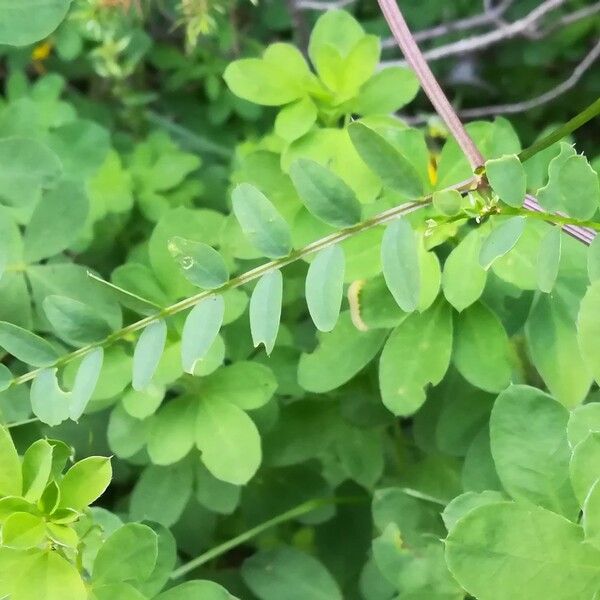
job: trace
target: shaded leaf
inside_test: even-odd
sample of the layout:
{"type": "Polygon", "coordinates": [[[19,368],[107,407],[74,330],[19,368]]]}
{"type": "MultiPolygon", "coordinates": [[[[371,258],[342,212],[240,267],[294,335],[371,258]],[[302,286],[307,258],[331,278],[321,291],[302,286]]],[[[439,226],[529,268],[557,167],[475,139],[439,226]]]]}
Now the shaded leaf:
{"type": "Polygon", "coordinates": [[[10,354],[22,361],[30,365],[37,367],[45,367],[51,365],[58,359],[58,355],[52,346],[44,339],[32,333],[27,330],[8,322],[0,322],[0,347],[10,354]]]}
{"type": "Polygon", "coordinates": [[[104,360],[104,351],[102,347],[97,347],[84,357],[78,368],[70,395],[70,402],[69,415],[72,420],[77,421],[82,416],[96,389],[101,373],[104,360]]]}
{"type": "Polygon", "coordinates": [[[490,504],[477,508],[458,521],[446,541],[446,560],[452,574],[469,593],[482,600],[509,600],[520,597],[541,598],[548,600],[563,600],[567,598],[593,598],[600,582],[600,551],[583,542],[583,531],[580,527],[556,514],[534,505],[505,502],[490,504]]]}
{"type": "Polygon", "coordinates": [[[237,485],[242,485],[248,482],[256,472],[261,462],[262,456],[260,438],[257,428],[248,415],[238,407],[230,403],[203,397],[199,403],[196,421],[196,443],[202,454],[202,461],[207,468],[217,479],[237,485]]]}
{"type": "Polygon", "coordinates": [[[134,390],[141,391],[147,388],[150,384],[164,351],[167,334],[167,327],[164,319],[160,319],[148,325],[142,332],[138,340],[134,351],[133,360],[133,365],[132,386],[134,390]]]}
{"type": "Polygon", "coordinates": [[[452,315],[449,306],[443,302],[439,302],[423,313],[411,315],[394,330],[386,342],[379,363],[379,385],[383,403],[394,415],[407,416],[412,414],[420,408],[426,398],[425,387],[430,383],[435,385],[440,382],[448,368],[452,349],[452,315]],[[422,360],[426,354],[429,360],[422,360]]]}
{"type": "Polygon", "coordinates": [[[537,265],[537,280],[538,288],[543,292],[550,293],[554,287],[558,274],[560,263],[562,239],[561,231],[560,227],[551,227],[541,240],[538,256],[537,265]]]}
{"type": "Polygon", "coordinates": [[[259,280],[252,293],[250,301],[250,325],[254,348],[263,343],[267,354],[271,354],[275,344],[280,323],[283,291],[283,279],[280,270],[275,270],[263,275],[259,280]]]}
{"type": "Polygon", "coordinates": [[[419,304],[421,280],[418,249],[415,235],[409,223],[403,219],[398,219],[386,227],[381,246],[381,256],[384,277],[387,285],[397,303],[404,312],[411,312],[416,310],[419,304]]]}
{"type": "Polygon", "coordinates": [[[488,270],[496,260],[511,251],[518,241],[525,228],[525,217],[518,216],[509,218],[493,229],[489,236],[483,241],[479,256],[479,261],[482,267],[488,270]]]}
{"type": "Polygon", "coordinates": [[[251,590],[261,600],[276,600],[284,597],[288,600],[341,600],[342,594],[335,580],[320,562],[315,558],[296,549],[285,546],[261,552],[246,560],[242,568],[242,577],[251,590]]]}
{"type": "Polygon", "coordinates": [[[193,374],[197,363],[205,357],[216,338],[223,322],[225,305],[222,296],[217,295],[206,298],[200,301],[187,316],[184,327],[182,337],[181,353],[184,370],[188,373],[193,374]]]}
{"type": "Polygon", "coordinates": [[[50,295],[45,298],[43,302],[44,312],[53,328],[59,336],[67,341],[76,345],[84,345],[104,339],[111,333],[110,327],[106,321],[98,315],[95,309],[90,306],[78,301],[64,296],[50,295]]]}
{"type": "Polygon", "coordinates": [[[381,179],[385,185],[401,193],[410,199],[415,199],[423,195],[423,188],[421,180],[413,165],[403,156],[386,140],[376,132],[360,122],[354,122],[347,128],[353,144],[363,160],[381,179]]]}
{"type": "Polygon", "coordinates": [[[539,505],[572,519],[578,513],[578,505],[571,488],[568,469],[570,454],[566,431],[570,412],[551,397],[532,387],[518,385],[510,387],[499,396],[493,408],[490,420],[491,449],[498,475],[506,491],[515,499],[539,505]]]}
{"type": "Polygon", "coordinates": [[[320,251],[311,263],[306,277],[305,294],[308,308],[312,319],[318,330],[325,332],[330,331],[334,328],[339,316],[343,294],[343,289],[345,265],[345,258],[343,250],[337,245],[320,251]]]}
{"type": "Polygon", "coordinates": [[[502,201],[511,206],[516,207],[522,206],[526,192],[526,174],[522,164],[516,155],[505,155],[500,158],[488,160],[485,164],[485,170],[487,178],[494,192],[499,196],[502,201]]]}
{"type": "Polygon", "coordinates": [[[249,184],[240,184],[232,192],[233,211],[245,235],[253,245],[266,256],[270,258],[280,258],[288,255],[292,248],[290,228],[286,222],[266,196],[255,187],[249,184]]]}
{"type": "Polygon", "coordinates": [[[361,206],[352,189],[339,177],[331,171],[314,161],[306,159],[298,159],[290,166],[290,175],[300,198],[310,212],[316,217],[335,228],[343,228],[353,226],[361,220],[361,206]]]}
{"type": "Polygon", "coordinates": [[[228,270],[224,260],[218,252],[209,245],[177,236],[170,239],[168,243],[168,249],[172,257],[176,261],[187,280],[199,287],[209,289],[218,288],[227,282],[229,278],[228,270]]]}

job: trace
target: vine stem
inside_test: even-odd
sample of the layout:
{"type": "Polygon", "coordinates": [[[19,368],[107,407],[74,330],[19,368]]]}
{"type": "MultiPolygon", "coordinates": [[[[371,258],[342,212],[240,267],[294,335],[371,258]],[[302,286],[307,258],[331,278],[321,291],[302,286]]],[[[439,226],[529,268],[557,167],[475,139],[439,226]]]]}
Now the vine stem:
{"type": "MultiPolygon", "coordinates": [[[[274,271],[326,248],[342,242],[362,232],[390,222],[395,219],[431,205],[432,194],[415,201],[406,203],[393,207],[355,225],[319,239],[293,252],[288,256],[265,263],[230,280],[221,287],[211,290],[205,290],[162,309],[113,333],[102,340],[82,347],[60,358],[53,364],[30,371],[13,379],[10,387],[31,381],[44,370],[50,368],[59,368],[87,355],[95,349],[107,347],[143,329],[152,323],[187,310],[207,298],[241,286],[255,280],[268,273],[274,271]]],[[[594,229],[600,229],[600,223],[583,222],[560,215],[547,213],[542,210],[532,197],[528,196],[524,205],[527,210],[523,214],[544,220],[555,225],[560,225],[568,233],[588,244],[592,241],[595,235],[594,229]]],[[[475,176],[445,189],[454,189],[463,193],[476,189],[480,179],[475,176]]],[[[24,421],[10,425],[14,427],[25,424],[30,421],[24,421]]]]}
{"type": "Polygon", "coordinates": [[[393,35],[404,54],[407,62],[415,72],[424,90],[438,114],[444,121],[471,164],[473,171],[484,164],[485,160],[464,126],[432,72],[409,28],[395,0],[378,0],[379,5],[393,35]]]}
{"type": "MultiPolygon", "coordinates": [[[[444,121],[476,173],[485,164],[485,159],[466,130],[462,122],[437,81],[407,24],[395,0],[378,0],[379,5],[393,35],[404,54],[407,62],[415,72],[425,92],[439,115],[444,121]]],[[[595,237],[595,233],[575,225],[568,225],[562,226],[566,233],[585,244],[589,245],[595,237]]],[[[524,204],[525,208],[535,213],[543,211],[534,196],[528,195],[524,204]]],[[[562,4],[564,0],[548,0],[543,6],[548,7],[562,4]]],[[[487,185],[486,179],[482,179],[479,184],[487,185]]],[[[528,158],[532,157],[535,152],[529,152],[528,158]]],[[[538,147],[537,152],[542,148],[538,147]]]]}
{"type": "MultiPolygon", "coordinates": [[[[405,203],[391,208],[348,228],[333,233],[294,251],[288,256],[265,263],[230,280],[221,287],[211,290],[204,290],[194,295],[162,309],[113,333],[102,340],[82,347],[60,358],[54,363],[45,367],[35,369],[17,377],[12,380],[11,386],[15,386],[32,380],[40,373],[48,368],[58,368],[86,355],[95,349],[101,347],[106,347],[144,328],[155,321],[175,315],[192,307],[207,298],[241,286],[257,279],[264,275],[347,239],[362,232],[387,223],[401,216],[414,212],[431,204],[432,196],[428,195],[416,201],[405,203]]],[[[460,191],[467,191],[476,185],[478,180],[475,176],[446,189],[456,189],[460,191]]]]}
{"type": "Polygon", "coordinates": [[[521,162],[525,162],[538,153],[544,150],[573,132],[600,114],[600,97],[578,114],[566,123],[549,134],[522,151],[518,156],[521,162]]]}
{"type": "Polygon", "coordinates": [[[176,569],[171,574],[171,579],[177,579],[185,575],[191,571],[224,554],[230,550],[244,543],[266,531],[276,526],[307,514],[323,506],[334,504],[348,504],[362,501],[364,499],[357,497],[335,497],[329,498],[313,499],[305,502],[277,516],[250,529],[236,537],[229,540],[211,549],[176,569]]]}

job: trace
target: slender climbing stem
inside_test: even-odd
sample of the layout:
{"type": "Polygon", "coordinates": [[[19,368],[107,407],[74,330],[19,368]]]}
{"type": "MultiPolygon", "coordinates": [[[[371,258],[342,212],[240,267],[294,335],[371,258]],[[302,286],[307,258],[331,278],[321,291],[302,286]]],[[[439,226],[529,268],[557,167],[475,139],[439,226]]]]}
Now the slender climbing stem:
{"type": "Polygon", "coordinates": [[[230,550],[248,541],[266,531],[280,524],[296,519],[309,513],[323,506],[334,504],[348,504],[362,501],[362,498],[343,497],[335,498],[337,497],[329,498],[313,499],[305,502],[277,516],[250,529],[236,537],[221,544],[211,549],[176,569],[171,574],[171,579],[177,579],[185,575],[191,571],[224,554],[230,550]]]}
{"type": "Polygon", "coordinates": [[[521,215],[529,218],[533,218],[546,221],[547,222],[559,226],[573,225],[577,227],[592,229],[596,231],[600,231],[600,223],[591,221],[581,221],[581,220],[554,213],[540,212],[535,212],[525,208],[516,208],[506,207],[501,210],[501,214],[506,215],[521,215]]]}
{"type": "Polygon", "coordinates": [[[466,130],[456,112],[449,101],[431,70],[412,34],[395,0],[378,0],[381,9],[393,35],[402,50],[407,61],[418,77],[425,92],[439,115],[444,121],[471,164],[473,171],[481,166],[485,161],[481,153],[466,130]]]}
{"type": "MultiPolygon", "coordinates": [[[[468,159],[475,173],[479,173],[485,161],[479,150],[469,135],[456,112],[447,98],[428,65],[395,0],[378,0],[382,12],[398,44],[402,50],[408,63],[413,69],[438,114],[443,120],[468,159]]],[[[593,232],[575,225],[568,224],[563,226],[564,230],[571,236],[588,245],[594,237],[593,232]]],[[[525,208],[536,213],[543,211],[533,196],[528,195],[524,204],[525,208]]],[[[549,10],[562,4],[565,0],[546,0],[542,8],[541,5],[535,14],[549,10]]],[[[487,186],[487,180],[483,176],[480,180],[480,186],[487,186]]]]}
{"type": "MultiPolygon", "coordinates": [[[[353,226],[333,233],[294,251],[286,257],[267,262],[230,280],[222,286],[214,290],[205,290],[162,309],[111,334],[103,340],[84,346],[58,359],[54,364],[30,371],[13,379],[10,385],[15,386],[32,380],[46,368],[58,368],[85,356],[96,348],[109,346],[118,341],[126,338],[132,334],[143,329],[155,321],[175,315],[194,306],[204,299],[241,286],[257,279],[263,275],[311,255],[323,249],[344,241],[362,232],[387,223],[399,217],[431,205],[431,195],[422,198],[417,201],[405,203],[394,207],[380,213],[353,226]]],[[[448,188],[463,191],[471,190],[477,183],[478,179],[474,177],[448,188]]]]}
{"type": "Polygon", "coordinates": [[[600,96],[598,99],[566,123],[532,145],[524,150],[518,155],[521,162],[525,162],[538,153],[549,147],[553,144],[567,136],[600,114],[600,96]]]}

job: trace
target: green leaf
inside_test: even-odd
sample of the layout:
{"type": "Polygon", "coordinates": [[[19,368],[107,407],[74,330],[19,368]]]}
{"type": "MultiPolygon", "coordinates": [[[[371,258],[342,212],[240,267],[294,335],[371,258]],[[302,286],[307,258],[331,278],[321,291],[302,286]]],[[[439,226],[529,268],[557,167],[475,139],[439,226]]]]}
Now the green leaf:
{"type": "MultiPolygon", "coordinates": [[[[129,390],[122,396],[122,405],[129,414],[135,418],[142,420],[154,414],[165,398],[165,389],[162,385],[152,384],[142,391],[129,390]]],[[[183,373],[180,370],[179,376],[183,373]]]]}
{"type": "Polygon", "coordinates": [[[600,403],[593,402],[576,407],[571,411],[568,423],[567,435],[570,447],[573,448],[578,444],[587,438],[590,433],[595,432],[600,432],[600,403]]]}
{"type": "Polygon", "coordinates": [[[600,458],[600,433],[595,432],[591,432],[585,439],[577,444],[573,450],[569,467],[570,478],[574,493],[578,500],[582,508],[591,489],[599,477],[598,466],[600,458]]]}
{"type": "Polygon", "coordinates": [[[134,351],[133,360],[133,365],[132,386],[135,391],[144,391],[150,384],[162,356],[165,346],[167,335],[167,327],[164,320],[160,319],[153,322],[143,330],[138,340],[134,351]]]}
{"type": "Polygon", "coordinates": [[[358,95],[354,101],[354,108],[352,112],[362,115],[380,115],[393,113],[413,100],[419,89],[419,81],[412,70],[402,67],[389,67],[381,70],[374,75],[362,86],[358,95]]]}
{"type": "Polygon", "coordinates": [[[568,215],[580,219],[591,219],[600,206],[600,184],[597,175],[584,156],[576,154],[573,148],[563,143],[560,155],[553,159],[549,167],[549,180],[547,185],[538,191],[538,198],[541,205],[548,210],[564,212],[568,215]]]}
{"type": "Polygon", "coordinates": [[[588,251],[587,268],[590,281],[593,282],[600,279],[600,235],[596,235],[589,247],[588,251]]]}
{"type": "Polygon", "coordinates": [[[29,262],[38,262],[40,259],[53,256],[68,248],[77,240],[85,225],[88,216],[89,204],[83,184],[69,180],[64,180],[42,196],[36,207],[25,231],[24,240],[24,257],[29,262]]]}
{"type": "Polygon", "coordinates": [[[275,133],[285,140],[290,143],[299,138],[309,131],[313,126],[318,116],[317,109],[313,101],[309,97],[305,97],[292,104],[290,104],[281,109],[276,118],[275,123],[275,133]]]}
{"type": "Polygon", "coordinates": [[[254,103],[267,106],[278,106],[290,103],[304,96],[306,92],[306,87],[311,75],[307,65],[301,53],[293,46],[289,44],[279,43],[270,45],[265,52],[262,59],[254,58],[249,58],[237,60],[228,65],[223,76],[230,90],[239,97],[254,103]]]}
{"type": "Polygon", "coordinates": [[[487,178],[494,192],[499,196],[502,201],[511,206],[516,207],[521,207],[525,198],[526,190],[526,174],[522,164],[517,156],[513,155],[505,155],[500,158],[489,160],[485,163],[485,170],[487,178]]]}
{"type": "Polygon", "coordinates": [[[370,169],[380,177],[384,185],[398,191],[409,199],[415,199],[423,195],[423,188],[421,180],[417,172],[410,162],[395,149],[389,142],[376,132],[360,122],[356,122],[348,126],[348,132],[353,143],[360,156],[370,169]]]}
{"type": "Polygon", "coordinates": [[[406,312],[412,312],[418,308],[420,296],[421,278],[417,241],[413,229],[405,219],[397,219],[386,227],[381,246],[381,257],[385,281],[394,298],[401,309],[406,312]]]}
{"type": "Polygon", "coordinates": [[[194,426],[196,418],[198,401],[196,398],[175,398],[160,410],[152,421],[148,437],[148,453],[152,462],[159,465],[169,465],[177,462],[185,457],[190,451],[194,445],[194,426]]]}
{"type": "Polygon", "coordinates": [[[13,376],[10,370],[5,365],[0,363],[0,394],[9,388],[13,379],[13,376]]]}
{"type": "Polygon", "coordinates": [[[0,43],[15,46],[26,46],[44,38],[54,31],[65,17],[72,0],[48,0],[42,3],[32,0],[21,0],[16,4],[9,0],[0,0],[0,43]]]}
{"type": "Polygon", "coordinates": [[[342,594],[336,582],[327,570],[317,559],[294,548],[282,546],[278,548],[261,552],[253,556],[245,561],[242,568],[242,576],[245,582],[254,594],[261,600],[278,600],[282,598],[289,600],[342,600],[342,594]]]}
{"type": "Polygon", "coordinates": [[[36,502],[41,496],[51,476],[53,448],[46,440],[40,439],[35,442],[28,448],[23,457],[22,471],[23,485],[23,498],[29,502],[36,502]]]}
{"type": "Polygon", "coordinates": [[[225,307],[223,297],[219,295],[203,299],[191,310],[186,319],[182,335],[181,355],[184,370],[188,373],[193,374],[197,363],[205,357],[217,337],[223,321],[225,307]]]}
{"type": "Polygon", "coordinates": [[[538,288],[545,293],[551,293],[557,278],[560,264],[562,239],[561,230],[558,226],[549,229],[542,239],[539,250],[537,262],[537,278],[538,288]]]}
{"type": "Polygon", "coordinates": [[[85,586],[77,569],[57,552],[52,549],[35,555],[23,565],[16,579],[11,597],[12,600],[76,600],[87,600],[88,596],[85,586]]]}
{"type": "Polygon", "coordinates": [[[255,247],[266,256],[270,258],[278,258],[286,256],[290,253],[292,246],[289,226],[273,205],[261,191],[249,184],[240,184],[234,189],[232,194],[233,210],[244,234],[255,247]]]}
{"type": "Polygon", "coordinates": [[[569,408],[578,405],[586,396],[592,382],[592,371],[586,366],[585,353],[578,338],[570,302],[564,301],[558,293],[550,295],[540,295],[534,302],[525,326],[526,340],[532,361],[553,396],[560,402],[569,408]]]}
{"type": "Polygon", "coordinates": [[[58,359],[58,355],[52,346],[44,339],[16,325],[6,322],[0,322],[0,347],[10,354],[27,364],[37,367],[45,367],[51,365],[58,359]]]}
{"type": "Polygon", "coordinates": [[[600,334],[600,281],[595,281],[588,288],[580,306],[577,324],[577,336],[582,358],[597,382],[600,382],[600,345],[598,342],[600,334]]]}
{"type": "Polygon", "coordinates": [[[77,370],[69,399],[69,417],[74,421],[78,421],[85,411],[95,391],[101,375],[104,359],[104,351],[102,347],[97,347],[84,357],[77,370]]]}
{"type": "Polygon", "coordinates": [[[77,300],[62,296],[50,295],[43,300],[43,310],[50,323],[57,334],[68,342],[78,346],[82,346],[102,340],[111,333],[110,326],[102,317],[98,316],[94,308],[77,300]]]}
{"type": "Polygon", "coordinates": [[[477,507],[506,500],[505,496],[500,492],[491,490],[487,490],[479,493],[473,492],[466,492],[456,497],[447,505],[442,513],[442,518],[447,530],[450,532],[459,520],[477,507]]]}
{"type": "Polygon", "coordinates": [[[111,462],[109,458],[97,456],[91,456],[76,463],[69,469],[60,483],[61,498],[60,496],[60,508],[71,508],[77,510],[82,510],[87,507],[104,493],[110,483],[112,476],[111,462]]]}
{"type": "Polygon", "coordinates": [[[434,385],[440,382],[448,369],[452,347],[452,315],[449,306],[443,302],[439,302],[423,313],[411,315],[394,330],[385,344],[379,363],[379,383],[383,404],[396,416],[407,416],[416,412],[426,399],[425,387],[430,383],[434,385]],[[423,356],[427,356],[427,360],[423,360],[423,356]]]}
{"type": "Polygon", "coordinates": [[[177,236],[170,239],[168,243],[168,248],[173,258],[178,264],[185,278],[194,285],[202,288],[213,289],[220,287],[228,281],[229,277],[228,269],[222,256],[209,245],[177,236]]]}
{"type": "MultiPolygon", "coordinates": [[[[144,315],[150,315],[155,313],[160,310],[161,306],[148,299],[144,298],[133,292],[103,279],[92,272],[88,271],[87,276],[93,281],[109,291],[121,304],[137,313],[144,315]]],[[[126,267],[131,267],[137,271],[139,267],[141,271],[138,281],[144,283],[144,275],[147,275],[148,267],[138,264],[132,263],[128,263],[117,268],[112,274],[113,279],[120,276],[126,267]]]]}
{"type": "Polygon", "coordinates": [[[456,189],[446,189],[448,190],[435,191],[432,197],[432,203],[434,207],[441,215],[448,216],[454,216],[460,213],[462,205],[462,195],[456,189]]]}
{"type": "Polygon", "coordinates": [[[489,269],[496,260],[505,255],[512,250],[517,243],[523,232],[525,227],[525,217],[516,216],[507,219],[493,229],[489,236],[484,240],[480,250],[479,259],[480,265],[487,270],[489,269]]]}
{"type": "Polygon", "coordinates": [[[558,515],[533,505],[504,502],[490,504],[477,508],[458,521],[445,542],[447,564],[453,575],[469,594],[482,600],[510,600],[523,597],[550,600],[562,600],[566,598],[593,598],[600,584],[600,551],[583,542],[583,532],[580,527],[558,515]]]}
{"type": "Polygon", "coordinates": [[[131,274],[127,279],[128,285],[115,279],[115,283],[133,291],[144,297],[150,297],[154,302],[163,305],[159,298],[167,293],[165,305],[173,297],[180,297],[193,295],[195,287],[184,277],[179,268],[174,268],[173,259],[168,249],[168,241],[175,236],[180,236],[190,240],[201,242],[213,246],[218,243],[225,217],[220,213],[207,209],[193,209],[179,206],[165,212],[154,229],[148,243],[148,252],[150,260],[151,271],[158,281],[151,279],[145,283],[149,292],[151,288],[158,297],[151,297],[148,292],[142,293],[132,286],[136,285],[139,279],[139,273],[131,274]]]}
{"type": "Polygon", "coordinates": [[[338,245],[321,250],[310,264],[305,283],[305,293],[307,304],[312,320],[320,331],[327,332],[333,330],[338,320],[342,301],[345,265],[345,258],[343,250],[338,245]]]}
{"type": "Polygon", "coordinates": [[[368,489],[373,488],[379,480],[384,470],[383,445],[382,437],[378,431],[365,430],[355,427],[346,427],[342,432],[336,443],[336,453],[344,470],[350,478],[368,489]]]}
{"type": "Polygon", "coordinates": [[[361,206],[353,190],[339,177],[331,171],[313,160],[303,159],[298,159],[290,166],[290,174],[295,188],[303,203],[312,214],[326,223],[337,228],[345,228],[354,225],[361,220],[361,206]]]}
{"type": "Polygon", "coordinates": [[[198,502],[212,512],[228,515],[234,513],[240,502],[241,492],[242,488],[222,481],[214,477],[200,461],[195,468],[195,480],[196,484],[195,493],[195,497],[198,502]]]}
{"type": "MultiPolygon", "coordinates": [[[[57,180],[62,172],[62,166],[58,157],[51,149],[34,139],[15,137],[0,139],[0,163],[4,165],[0,179],[0,196],[13,206],[29,206],[37,200],[41,190],[48,187],[57,180]]],[[[2,29],[8,20],[0,16],[0,41],[2,36],[2,29]]],[[[6,6],[1,6],[10,0],[0,0],[0,15],[6,10],[6,6]]]]}
{"type": "Polygon", "coordinates": [[[9,431],[0,425],[0,456],[2,456],[2,461],[0,461],[0,496],[20,496],[22,492],[22,479],[21,462],[11,438],[9,431]]]}
{"type": "Polygon", "coordinates": [[[114,584],[100,585],[93,586],[89,600],[113,600],[117,598],[120,600],[147,600],[147,597],[140,592],[134,587],[128,583],[118,583],[114,584]]]}
{"type": "Polygon", "coordinates": [[[342,10],[331,10],[322,14],[317,20],[312,30],[310,37],[308,51],[311,61],[315,64],[317,51],[325,45],[331,44],[337,49],[341,56],[346,56],[351,50],[365,35],[364,30],[355,18],[347,12],[342,10]]]}
{"type": "Polygon", "coordinates": [[[453,307],[460,312],[478,300],[483,292],[487,278],[487,271],[479,264],[479,255],[482,241],[480,232],[476,229],[470,232],[454,249],[447,258],[443,269],[442,284],[444,295],[453,307]]]}
{"type": "Polygon", "coordinates": [[[198,406],[196,422],[196,444],[202,454],[201,458],[205,466],[217,479],[237,485],[244,485],[254,476],[260,465],[262,458],[260,435],[254,423],[246,413],[237,406],[228,402],[206,398],[202,398],[198,406]]]}
{"type": "Polygon", "coordinates": [[[270,355],[275,345],[280,323],[283,291],[283,279],[280,270],[275,270],[263,275],[257,283],[251,295],[249,311],[250,315],[250,325],[253,344],[255,348],[263,344],[268,355],[270,355]]]}
{"type": "Polygon", "coordinates": [[[16,512],[9,516],[4,523],[2,529],[2,545],[12,548],[25,549],[36,547],[41,544],[45,537],[46,529],[45,523],[42,517],[23,512],[16,512]]]}
{"type": "Polygon", "coordinates": [[[158,550],[157,541],[157,536],[154,531],[145,525],[134,523],[130,523],[121,527],[109,536],[99,550],[93,564],[93,581],[95,585],[100,584],[130,581],[143,581],[151,575],[156,563],[158,550]]]}
{"type": "Polygon", "coordinates": [[[310,354],[302,354],[298,364],[298,382],[303,389],[316,393],[323,393],[336,389],[351,379],[358,373],[370,362],[380,349],[386,337],[386,331],[379,329],[366,332],[359,331],[353,324],[349,312],[343,312],[332,332],[319,335],[320,345],[310,354]],[[344,352],[340,353],[342,347],[344,352]]]}
{"type": "Polygon", "coordinates": [[[247,361],[241,361],[219,369],[202,380],[202,391],[203,397],[217,398],[234,404],[245,410],[253,410],[261,407],[270,401],[278,386],[277,380],[269,367],[260,363],[247,361]]]}
{"type": "Polygon", "coordinates": [[[570,454],[566,431],[569,414],[565,408],[551,397],[534,388],[520,385],[510,387],[499,396],[493,408],[490,420],[491,449],[498,475],[506,491],[515,499],[539,505],[572,519],[577,515],[578,507],[570,485],[568,469],[570,454]]]}
{"type": "Polygon", "coordinates": [[[585,541],[600,549],[600,479],[595,481],[591,489],[584,502],[582,519],[581,523],[585,533],[585,541]]]}
{"type": "Polygon", "coordinates": [[[510,351],[508,337],[502,323],[494,313],[482,303],[476,303],[455,318],[455,329],[453,362],[457,369],[467,381],[478,388],[491,392],[499,392],[506,388],[510,382],[512,370],[509,358],[510,351]]]}
{"type": "Polygon", "coordinates": [[[39,418],[42,422],[53,427],[58,425],[70,417],[70,395],[62,390],[59,385],[56,374],[58,369],[43,369],[35,378],[32,383],[30,393],[30,398],[32,410],[35,416],[39,418]]]}
{"type": "Polygon", "coordinates": [[[157,522],[166,527],[171,527],[178,521],[191,496],[193,481],[193,475],[189,462],[183,461],[174,465],[167,466],[150,466],[145,469],[135,485],[131,495],[130,516],[132,520],[145,520],[157,522]]]}
{"type": "Polygon", "coordinates": [[[141,421],[133,417],[119,404],[112,411],[108,422],[107,433],[107,439],[110,450],[120,458],[129,458],[133,456],[145,446],[151,420],[141,421]]]}
{"type": "Polygon", "coordinates": [[[154,600],[235,600],[235,598],[229,594],[225,588],[211,581],[193,580],[176,586],[158,595],[154,600]]]}

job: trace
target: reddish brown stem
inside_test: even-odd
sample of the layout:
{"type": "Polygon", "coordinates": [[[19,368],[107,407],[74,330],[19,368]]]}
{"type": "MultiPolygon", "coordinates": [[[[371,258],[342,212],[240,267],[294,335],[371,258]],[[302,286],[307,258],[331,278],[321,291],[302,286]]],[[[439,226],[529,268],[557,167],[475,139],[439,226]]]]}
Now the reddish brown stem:
{"type": "MultiPolygon", "coordinates": [[[[395,0],[378,0],[379,5],[391,31],[399,46],[403,52],[407,62],[415,72],[423,88],[438,114],[443,120],[468,159],[474,171],[484,164],[485,160],[466,130],[459,117],[440,86],[418,46],[395,0]]],[[[589,245],[595,236],[595,232],[578,226],[566,225],[563,230],[580,241],[589,245]]],[[[528,210],[540,212],[541,208],[533,196],[528,195],[524,205],[528,210]]]]}
{"type": "Polygon", "coordinates": [[[432,72],[407,25],[406,21],[394,0],[378,0],[380,7],[394,37],[403,52],[407,62],[415,72],[420,81],[423,88],[438,114],[444,121],[471,164],[474,170],[484,164],[485,160],[466,130],[432,72]]]}

